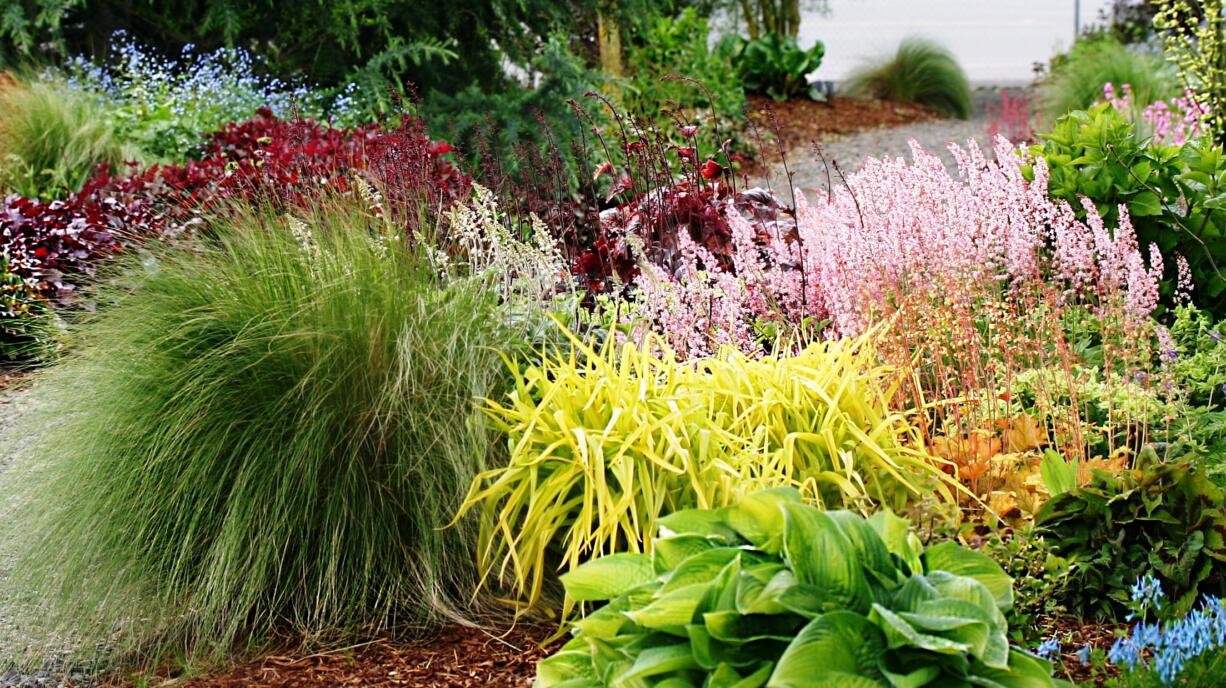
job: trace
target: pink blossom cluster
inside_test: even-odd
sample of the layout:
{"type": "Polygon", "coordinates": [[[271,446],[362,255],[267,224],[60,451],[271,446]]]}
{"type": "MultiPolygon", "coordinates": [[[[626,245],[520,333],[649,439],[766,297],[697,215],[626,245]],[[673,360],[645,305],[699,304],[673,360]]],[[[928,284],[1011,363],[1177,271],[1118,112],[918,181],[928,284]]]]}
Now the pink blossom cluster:
{"type": "MultiPolygon", "coordinates": [[[[1156,143],[1168,145],[1180,145],[1205,133],[1208,110],[1194,100],[1192,90],[1187,90],[1184,96],[1165,101],[1159,100],[1142,109],[1139,114],[1140,120],[1156,143]]],[[[1104,85],[1104,100],[1116,110],[1130,117],[1134,116],[1136,109],[1132,102],[1131,85],[1123,84],[1117,93],[1115,85],[1110,82],[1104,85]]]]}
{"type": "Polygon", "coordinates": [[[1067,202],[1052,200],[1047,193],[1048,172],[1043,159],[1033,159],[1034,181],[1027,181],[1021,169],[1025,161],[1005,139],[997,138],[996,160],[989,160],[972,139],[965,148],[950,144],[959,172],[952,175],[939,158],[912,142],[913,159],[870,159],[841,187],[811,203],[798,194],[794,231],[759,225],[740,215],[729,217],[733,240],[732,269],[720,269],[703,248],[684,241],[681,266],[670,271],[647,265],[637,281],[647,314],[678,350],[700,356],[728,343],[750,352],[759,349],[762,324],[773,324],[776,331],[829,320],[828,334],[854,336],[906,304],[1004,295],[1023,283],[1057,285],[1064,300],[1099,308],[1110,304],[1139,322],[1156,308],[1163,259],[1154,245],[1143,255],[1125,207],[1118,227],[1109,230],[1088,201],[1089,221],[1080,222],[1067,202]]]}

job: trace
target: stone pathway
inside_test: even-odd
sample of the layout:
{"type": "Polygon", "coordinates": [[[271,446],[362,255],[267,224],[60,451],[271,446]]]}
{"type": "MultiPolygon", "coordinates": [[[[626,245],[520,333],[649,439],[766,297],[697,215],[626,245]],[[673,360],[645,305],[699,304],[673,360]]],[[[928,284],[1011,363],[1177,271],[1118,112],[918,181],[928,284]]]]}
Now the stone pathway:
{"type": "MultiPolygon", "coordinates": [[[[972,138],[987,150],[991,144],[988,132],[990,124],[989,107],[999,103],[1000,96],[998,91],[985,89],[976,92],[974,115],[968,120],[946,119],[862,131],[849,135],[830,138],[820,143],[827,161],[836,161],[843,172],[849,174],[857,170],[867,157],[898,157],[911,158],[910,141],[915,140],[925,149],[940,156],[947,166],[953,169],[954,161],[946,146],[951,142],[963,145],[972,138]]],[[[827,184],[827,171],[821,160],[810,151],[794,151],[788,160],[795,188],[807,192],[826,189],[827,184]]],[[[772,165],[772,184],[778,190],[781,185],[786,186],[782,163],[777,162],[772,165]]]]}

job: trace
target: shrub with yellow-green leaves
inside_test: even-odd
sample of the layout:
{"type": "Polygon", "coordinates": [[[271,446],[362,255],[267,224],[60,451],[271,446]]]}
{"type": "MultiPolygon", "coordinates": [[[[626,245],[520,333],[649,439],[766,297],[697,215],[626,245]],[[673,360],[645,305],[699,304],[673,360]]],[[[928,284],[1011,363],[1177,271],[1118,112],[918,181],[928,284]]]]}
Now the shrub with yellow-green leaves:
{"type": "Polygon", "coordinates": [[[486,412],[509,437],[510,463],[479,475],[461,511],[480,510],[481,526],[478,554],[486,586],[507,588],[517,603],[529,608],[541,604],[543,588],[555,570],[566,571],[591,558],[616,552],[648,551],[660,517],[685,508],[718,508],[760,488],[790,486],[818,507],[868,510],[880,504],[897,509],[918,498],[950,499],[956,486],[942,471],[939,461],[924,453],[907,415],[891,410],[894,376],[878,364],[870,337],[814,344],[795,355],[752,358],[730,349],[708,359],[682,361],[659,339],[621,345],[608,342],[598,348],[568,334],[569,347],[544,354],[539,365],[510,364],[517,385],[505,401],[490,401],[486,412]]]}

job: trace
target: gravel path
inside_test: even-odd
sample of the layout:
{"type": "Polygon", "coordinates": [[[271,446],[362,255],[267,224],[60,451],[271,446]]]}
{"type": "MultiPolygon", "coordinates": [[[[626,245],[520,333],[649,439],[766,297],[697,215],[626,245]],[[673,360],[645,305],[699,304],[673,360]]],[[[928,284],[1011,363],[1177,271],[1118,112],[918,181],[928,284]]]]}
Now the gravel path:
{"type": "MultiPolygon", "coordinates": [[[[955,162],[946,147],[951,142],[963,144],[972,137],[984,148],[990,147],[988,131],[990,120],[988,116],[989,106],[1000,102],[1000,93],[996,90],[982,89],[976,91],[974,113],[970,120],[945,119],[862,131],[850,135],[833,137],[820,142],[827,161],[836,161],[845,174],[855,172],[867,157],[911,157],[909,141],[915,140],[927,151],[938,154],[952,171],[955,162]]],[[[810,151],[794,151],[787,162],[796,188],[808,192],[827,188],[827,171],[820,159],[810,151]]],[[[782,164],[776,162],[772,167],[772,181],[776,186],[786,179],[782,164]]]]}
{"type": "MultiPolygon", "coordinates": [[[[0,389],[0,473],[20,456],[30,439],[14,437],[12,430],[23,415],[29,411],[30,400],[26,392],[29,387],[28,380],[19,380],[0,389]]],[[[53,666],[47,670],[24,672],[0,668],[0,688],[83,688],[96,684],[83,673],[58,671],[53,666]]],[[[21,643],[21,627],[5,617],[6,600],[0,595],[0,667],[2,667],[9,648],[19,648],[21,643]]],[[[0,551],[0,593],[4,591],[3,583],[12,565],[5,552],[0,551]]]]}

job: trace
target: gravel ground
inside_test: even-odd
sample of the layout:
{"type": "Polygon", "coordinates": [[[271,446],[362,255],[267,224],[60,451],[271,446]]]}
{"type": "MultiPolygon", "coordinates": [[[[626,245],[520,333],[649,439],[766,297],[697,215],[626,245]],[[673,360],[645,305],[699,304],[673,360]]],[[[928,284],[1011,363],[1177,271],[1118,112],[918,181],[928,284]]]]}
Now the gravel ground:
{"type": "MultiPolygon", "coordinates": [[[[11,376],[0,370],[0,472],[20,456],[29,440],[12,437],[12,430],[24,413],[28,412],[30,404],[29,398],[25,393],[29,387],[28,381],[23,375],[11,376]]],[[[55,668],[53,661],[47,670],[27,672],[0,669],[0,688],[83,688],[96,684],[83,673],[63,671],[55,668]]],[[[8,653],[8,647],[20,647],[21,628],[7,618],[5,612],[6,600],[0,595],[0,667],[8,653]]],[[[4,589],[3,582],[13,563],[0,550],[0,594],[4,589]]]]}
{"type": "MultiPolygon", "coordinates": [[[[867,157],[903,157],[910,159],[910,141],[915,140],[926,150],[938,154],[952,171],[954,163],[946,145],[951,142],[963,144],[970,138],[976,139],[985,149],[990,147],[988,131],[989,124],[988,107],[1000,101],[999,90],[982,89],[975,92],[974,115],[968,120],[947,119],[867,130],[844,136],[833,135],[820,142],[827,161],[836,161],[844,173],[855,172],[867,157]]],[[[806,192],[827,188],[827,171],[819,158],[808,150],[796,150],[789,156],[788,165],[792,173],[795,187],[806,192]]],[[[782,164],[776,162],[772,167],[772,183],[777,186],[786,179],[782,164]]]]}

